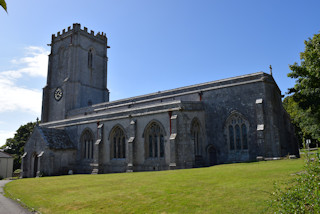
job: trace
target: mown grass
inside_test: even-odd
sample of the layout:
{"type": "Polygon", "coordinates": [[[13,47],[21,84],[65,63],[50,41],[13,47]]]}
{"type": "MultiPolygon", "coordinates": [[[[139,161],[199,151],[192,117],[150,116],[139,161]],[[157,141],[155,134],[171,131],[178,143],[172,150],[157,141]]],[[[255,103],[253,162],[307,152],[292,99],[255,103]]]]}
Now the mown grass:
{"type": "Polygon", "coordinates": [[[292,178],[293,174],[302,170],[303,162],[302,158],[295,160],[287,160],[260,162],[232,164],[221,165],[205,168],[168,171],[127,173],[95,175],[78,175],[22,179],[11,182],[6,185],[5,191],[8,196],[20,200],[30,208],[34,208],[42,213],[267,213],[271,212],[267,203],[273,190],[274,181],[282,182],[292,178]]]}

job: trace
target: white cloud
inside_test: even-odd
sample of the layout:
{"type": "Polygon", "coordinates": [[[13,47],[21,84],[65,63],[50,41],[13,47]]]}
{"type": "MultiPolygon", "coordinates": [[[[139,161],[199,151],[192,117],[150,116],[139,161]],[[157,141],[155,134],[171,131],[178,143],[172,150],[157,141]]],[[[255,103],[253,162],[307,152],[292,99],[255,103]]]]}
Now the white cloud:
{"type": "MultiPolygon", "coordinates": [[[[41,102],[42,94],[40,90],[23,88],[16,86],[10,82],[0,81],[0,92],[1,90],[0,99],[0,112],[13,111],[24,111],[33,112],[37,114],[40,114],[41,108],[41,102]]],[[[2,77],[0,73],[0,75],[0,80],[2,77]]]]}
{"type": "Polygon", "coordinates": [[[41,90],[37,89],[22,87],[16,84],[16,80],[24,77],[25,75],[33,77],[46,77],[47,72],[48,56],[48,51],[41,47],[30,46],[26,48],[26,55],[19,59],[15,59],[10,62],[19,68],[14,70],[9,70],[0,72],[0,112],[15,111],[30,112],[35,113],[39,115],[41,111],[41,104],[42,94],[41,90]]]}
{"type": "Polygon", "coordinates": [[[43,48],[41,47],[30,46],[26,48],[26,56],[20,59],[15,59],[10,62],[21,67],[20,69],[13,71],[7,71],[8,74],[12,73],[14,77],[15,76],[26,74],[32,76],[37,76],[46,77],[47,73],[48,61],[48,56],[49,52],[43,48]]]}
{"type": "Polygon", "coordinates": [[[6,139],[11,138],[13,138],[15,133],[15,132],[6,131],[2,130],[0,130],[0,146],[4,145],[6,141],[6,139]]]}

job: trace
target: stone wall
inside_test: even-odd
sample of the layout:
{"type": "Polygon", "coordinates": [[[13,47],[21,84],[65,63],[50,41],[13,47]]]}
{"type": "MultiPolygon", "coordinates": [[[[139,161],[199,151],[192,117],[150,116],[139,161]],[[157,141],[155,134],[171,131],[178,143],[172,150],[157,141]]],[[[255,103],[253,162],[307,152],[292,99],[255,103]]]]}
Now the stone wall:
{"type": "Polygon", "coordinates": [[[99,104],[89,107],[72,111],[72,116],[69,120],[51,122],[41,125],[47,127],[65,129],[73,142],[77,147],[75,171],[82,173],[91,173],[96,167],[100,173],[133,171],[162,170],[174,168],[186,168],[233,162],[254,161],[257,156],[272,157],[278,157],[288,153],[297,155],[297,149],[289,120],[281,104],[281,94],[271,75],[261,73],[235,78],[187,87],[108,103],[99,104]],[[145,138],[144,133],[146,128],[151,121],[156,121],[164,129],[164,137],[165,153],[164,158],[146,158],[145,149],[145,138]],[[246,125],[248,145],[248,149],[230,150],[228,139],[227,120],[233,115],[239,115],[246,125]],[[111,142],[110,134],[115,126],[121,127],[125,133],[126,147],[126,158],[120,158],[112,159],[110,155],[111,142]],[[81,135],[88,128],[93,134],[95,142],[99,141],[95,151],[99,153],[99,159],[95,160],[83,158],[81,135]],[[191,134],[191,124],[194,119],[198,120],[201,128],[200,140],[201,144],[201,155],[196,156],[194,143],[191,134]],[[102,124],[103,135],[99,139],[98,128],[102,124]],[[134,141],[129,143],[131,137],[134,137],[134,141]],[[134,131],[132,127],[132,121],[135,125],[134,131]]]}

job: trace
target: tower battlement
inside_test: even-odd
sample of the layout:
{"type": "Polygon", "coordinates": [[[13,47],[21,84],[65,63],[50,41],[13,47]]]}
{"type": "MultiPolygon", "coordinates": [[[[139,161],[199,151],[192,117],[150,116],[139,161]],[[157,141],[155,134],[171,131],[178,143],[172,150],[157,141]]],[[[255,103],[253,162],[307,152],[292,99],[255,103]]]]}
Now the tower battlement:
{"type": "Polygon", "coordinates": [[[93,30],[89,31],[87,27],[81,28],[81,24],[75,23],[73,25],[54,34],[52,34],[51,51],[49,59],[47,85],[43,90],[43,98],[42,121],[48,122],[51,121],[65,119],[68,112],[72,110],[89,106],[100,103],[109,101],[109,92],[107,88],[107,51],[108,47],[106,34],[102,32],[95,33],[93,30]]]}
{"type": "Polygon", "coordinates": [[[103,41],[107,40],[106,33],[102,32],[101,33],[99,32],[95,34],[96,33],[92,30],[91,29],[89,33],[87,26],[82,29],[81,28],[81,24],[77,23],[74,23],[72,27],[72,29],[70,25],[67,29],[63,29],[62,31],[58,31],[56,34],[52,34],[52,43],[63,38],[70,36],[70,35],[75,33],[78,32],[86,33],[89,36],[97,38],[103,41]]]}

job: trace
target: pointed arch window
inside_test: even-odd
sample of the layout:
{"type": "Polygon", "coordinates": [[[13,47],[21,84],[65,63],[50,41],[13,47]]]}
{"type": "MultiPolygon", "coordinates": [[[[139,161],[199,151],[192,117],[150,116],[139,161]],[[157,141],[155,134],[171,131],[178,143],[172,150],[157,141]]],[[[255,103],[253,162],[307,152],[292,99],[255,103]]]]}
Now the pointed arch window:
{"type": "Polygon", "coordinates": [[[233,113],[228,119],[226,125],[226,130],[228,145],[230,151],[239,150],[248,150],[248,130],[249,124],[248,122],[241,114],[237,113],[233,113]]]}
{"type": "Polygon", "coordinates": [[[114,128],[110,136],[110,140],[111,150],[110,148],[111,154],[111,159],[117,159],[126,158],[126,152],[125,135],[123,129],[118,126],[114,128]]]}
{"type": "Polygon", "coordinates": [[[162,129],[158,123],[154,122],[153,123],[149,125],[145,132],[145,150],[146,158],[163,158],[165,154],[164,141],[164,133],[162,129]]]}
{"type": "Polygon", "coordinates": [[[196,156],[198,156],[202,155],[201,135],[200,125],[199,121],[196,119],[194,119],[191,126],[191,131],[192,139],[194,146],[194,152],[196,156]]]}
{"type": "Polygon", "coordinates": [[[93,135],[91,131],[87,130],[85,130],[82,135],[81,140],[82,146],[82,150],[83,158],[86,159],[93,159],[93,152],[94,154],[93,148],[93,144],[94,140],[93,139],[93,135]]]}

